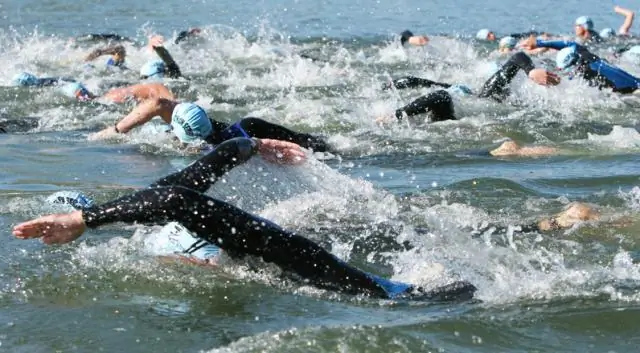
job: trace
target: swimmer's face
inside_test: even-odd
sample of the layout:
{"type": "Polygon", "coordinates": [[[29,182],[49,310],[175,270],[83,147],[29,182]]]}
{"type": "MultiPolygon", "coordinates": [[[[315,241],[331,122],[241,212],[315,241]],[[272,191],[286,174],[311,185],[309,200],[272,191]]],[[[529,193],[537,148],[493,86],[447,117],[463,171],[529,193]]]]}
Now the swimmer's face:
{"type": "Polygon", "coordinates": [[[491,41],[495,41],[496,39],[496,37],[494,33],[493,32],[489,32],[489,34],[487,36],[487,40],[491,41]]]}
{"type": "Polygon", "coordinates": [[[576,25],[574,26],[575,32],[575,34],[580,37],[584,36],[586,34],[586,30],[580,25],[576,25]]]}
{"type": "Polygon", "coordinates": [[[123,63],[125,58],[123,54],[118,52],[119,53],[114,53],[112,56],[113,60],[117,63],[123,63]]]}

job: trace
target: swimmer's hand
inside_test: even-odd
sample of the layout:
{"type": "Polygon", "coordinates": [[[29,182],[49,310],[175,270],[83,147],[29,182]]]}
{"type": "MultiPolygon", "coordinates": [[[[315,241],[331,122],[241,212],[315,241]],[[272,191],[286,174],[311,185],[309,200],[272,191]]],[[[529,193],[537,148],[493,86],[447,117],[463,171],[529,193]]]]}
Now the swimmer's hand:
{"type": "Polygon", "coordinates": [[[16,225],[13,229],[14,236],[21,239],[41,238],[45,244],[62,244],[70,242],[76,239],[82,235],[86,228],[82,215],[82,211],[75,211],[67,214],[55,214],[41,217],[37,219],[26,222],[16,225]]]}
{"type": "Polygon", "coordinates": [[[558,75],[552,73],[540,68],[530,70],[528,77],[533,81],[540,85],[547,86],[554,86],[559,84],[561,79],[558,75]]]}
{"type": "Polygon", "coordinates": [[[521,48],[528,50],[532,50],[537,48],[537,40],[536,36],[532,35],[526,39],[521,41],[518,45],[521,48]]]}
{"type": "Polygon", "coordinates": [[[153,50],[154,47],[159,47],[163,46],[164,42],[164,37],[160,35],[154,35],[149,37],[149,44],[148,44],[150,49],[153,50]]]}
{"type": "Polygon", "coordinates": [[[111,125],[111,127],[106,128],[96,133],[91,134],[88,136],[88,140],[92,141],[99,140],[103,140],[115,137],[115,136],[120,135],[115,131],[115,127],[111,125]]]}
{"type": "Polygon", "coordinates": [[[289,164],[293,165],[300,164],[305,161],[306,156],[300,146],[294,143],[285,141],[270,139],[255,139],[257,142],[258,153],[267,161],[278,164],[289,164]]]}
{"type": "Polygon", "coordinates": [[[394,117],[390,115],[385,115],[383,116],[377,117],[375,121],[378,126],[383,127],[386,125],[390,123],[394,120],[394,117]]]}

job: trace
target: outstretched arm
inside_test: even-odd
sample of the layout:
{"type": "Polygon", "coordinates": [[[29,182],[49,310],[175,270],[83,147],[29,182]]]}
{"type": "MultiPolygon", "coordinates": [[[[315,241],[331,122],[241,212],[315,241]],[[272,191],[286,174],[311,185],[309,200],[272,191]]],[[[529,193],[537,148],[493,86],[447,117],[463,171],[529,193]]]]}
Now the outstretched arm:
{"type": "Polygon", "coordinates": [[[153,98],[145,101],[136,106],[129,114],[112,126],[90,136],[91,140],[101,139],[120,133],[126,133],[136,127],[146,123],[156,116],[160,116],[167,124],[171,122],[171,115],[177,103],[175,101],[162,98],[153,98]]]}
{"type": "Polygon", "coordinates": [[[177,78],[182,77],[182,75],[179,67],[173,58],[164,46],[153,46],[153,49],[165,64],[167,68],[167,76],[171,78],[177,78]]]}
{"type": "Polygon", "coordinates": [[[634,12],[628,9],[620,7],[621,6],[615,6],[614,11],[619,14],[625,16],[625,19],[618,31],[618,34],[623,35],[629,35],[629,31],[633,23],[635,14],[634,13],[634,12]]]}
{"type": "Polygon", "coordinates": [[[103,48],[99,48],[91,52],[85,59],[85,61],[92,61],[101,56],[106,55],[119,55],[124,59],[126,52],[124,46],[120,45],[115,45],[103,48]]]}
{"type": "Polygon", "coordinates": [[[434,81],[427,79],[420,78],[412,76],[409,76],[398,79],[396,79],[389,83],[384,85],[382,90],[389,89],[394,86],[397,89],[411,88],[422,87],[428,87],[437,86],[445,88],[451,87],[451,85],[446,83],[442,83],[434,81]]]}

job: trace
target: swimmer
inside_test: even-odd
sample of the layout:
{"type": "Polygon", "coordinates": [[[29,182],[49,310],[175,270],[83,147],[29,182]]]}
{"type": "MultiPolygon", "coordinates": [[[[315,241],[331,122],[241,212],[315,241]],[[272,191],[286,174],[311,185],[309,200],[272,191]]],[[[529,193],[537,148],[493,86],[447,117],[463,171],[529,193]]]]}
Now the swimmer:
{"type": "Polygon", "coordinates": [[[602,42],[602,39],[598,33],[594,29],[594,24],[591,18],[586,16],[582,16],[577,18],[575,22],[574,30],[578,41],[584,44],[597,43],[602,42]]]}
{"type": "Polygon", "coordinates": [[[149,187],[101,205],[95,205],[69,213],[48,215],[16,225],[13,229],[13,234],[20,239],[41,238],[45,244],[64,244],[79,238],[86,230],[117,222],[154,224],[179,223],[199,238],[220,248],[231,256],[240,258],[248,256],[261,257],[265,262],[273,263],[286,272],[292,272],[309,283],[319,287],[355,295],[365,295],[377,298],[390,299],[463,300],[472,298],[476,288],[468,282],[460,281],[430,290],[404,283],[391,281],[358,269],[339,259],[309,239],[284,229],[269,221],[246,212],[236,207],[205,194],[212,184],[233,167],[244,162],[257,153],[266,155],[285,164],[297,164],[303,161],[304,154],[297,145],[282,141],[240,138],[227,141],[208,154],[181,171],[160,179],[149,187]]]}
{"type": "Polygon", "coordinates": [[[569,41],[544,41],[531,38],[522,45],[532,49],[543,47],[559,50],[556,59],[556,66],[571,77],[575,75],[579,76],[586,80],[590,85],[601,89],[610,88],[615,92],[625,94],[635,92],[640,86],[640,80],[634,76],[619,68],[610,64],[596,55],[592,53],[585,47],[575,42],[569,41]]]}
{"type": "Polygon", "coordinates": [[[160,58],[160,60],[156,59],[147,62],[140,68],[140,78],[144,80],[160,80],[165,77],[176,78],[184,77],[179,67],[173,58],[163,45],[160,42],[150,45],[154,51],[160,58]]]}
{"type": "Polygon", "coordinates": [[[180,42],[184,42],[189,40],[190,39],[197,37],[201,34],[202,30],[199,28],[190,28],[189,30],[185,30],[178,33],[178,34],[174,40],[174,44],[179,44],[180,42]]]}
{"type": "Polygon", "coordinates": [[[514,37],[510,36],[506,36],[506,37],[501,38],[498,45],[498,52],[502,54],[505,54],[510,53],[516,49],[517,41],[518,40],[514,37]]]}
{"type": "MultiPolygon", "coordinates": [[[[540,85],[558,85],[561,79],[555,74],[534,66],[530,57],[523,52],[518,52],[510,57],[506,63],[486,81],[477,96],[481,98],[489,98],[501,102],[510,94],[509,85],[520,69],[524,71],[531,80],[540,85]]],[[[464,85],[450,85],[446,90],[439,90],[418,98],[407,105],[396,110],[393,116],[384,116],[376,119],[377,124],[386,124],[395,118],[401,120],[406,117],[427,113],[431,114],[431,122],[450,120],[455,120],[454,108],[451,93],[461,96],[469,96],[474,94],[472,90],[464,85]]],[[[415,87],[425,84],[437,85],[442,87],[446,84],[423,79],[412,78],[411,80],[399,81],[399,83],[408,87],[415,87]]]]}
{"type": "Polygon", "coordinates": [[[557,148],[542,146],[522,146],[514,141],[510,140],[504,142],[498,147],[490,151],[489,154],[496,157],[516,156],[519,157],[539,157],[553,155],[559,153],[557,148]]]}
{"type": "Polygon", "coordinates": [[[12,79],[12,86],[33,87],[42,87],[62,85],[62,84],[71,82],[75,82],[75,80],[70,78],[62,77],[48,77],[40,78],[30,73],[26,72],[22,72],[15,75],[12,79]]]}
{"type": "Polygon", "coordinates": [[[89,54],[85,58],[85,62],[89,62],[93,61],[98,58],[105,55],[109,55],[109,57],[105,64],[107,68],[108,67],[125,68],[124,65],[126,55],[126,51],[123,45],[113,45],[108,47],[100,48],[96,49],[89,54]]]}
{"type": "Polygon", "coordinates": [[[73,40],[77,42],[129,42],[133,43],[134,41],[130,38],[111,33],[98,33],[94,34],[88,34],[76,37],[73,40]]]}
{"type": "Polygon", "coordinates": [[[156,98],[175,99],[174,95],[167,87],[160,83],[145,83],[133,85],[125,87],[111,89],[101,96],[96,95],[91,92],[83,85],[77,82],[72,82],[59,86],[59,91],[66,96],[81,101],[90,101],[99,100],[112,103],[124,103],[130,100],[140,102],[151,99],[156,98]]]}
{"type": "Polygon", "coordinates": [[[404,30],[400,35],[400,40],[401,44],[403,47],[407,44],[414,46],[423,46],[429,43],[429,38],[426,36],[422,35],[418,36],[414,35],[411,31],[407,30],[404,30]]]}
{"type": "Polygon", "coordinates": [[[490,30],[485,28],[480,30],[476,33],[476,39],[483,41],[494,41],[497,39],[496,36],[493,31],[490,30]]]}
{"type": "Polygon", "coordinates": [[[331,150],[330,146],[320,138],[307,134],[294,132],[284,127],[257,118],[249,117],[244,118],[237,122],[230,125],[210,119],[204,109],[193,103],[182,102],[172,99],[157,97],[145,101],[134,108],[129,114],[112,126],[90,136],[90,139],[102,139],[129,132],[134,128],[149,122],[153,118],[158,116],[166,123],[171,125],[173,134],[184,144],[189,144],[205,142],[212,145],[216,145],[235,137],[250,137],[274,139],[293,142],[303,147],[312,149],[317,152],[326,152],[331,150]]]}

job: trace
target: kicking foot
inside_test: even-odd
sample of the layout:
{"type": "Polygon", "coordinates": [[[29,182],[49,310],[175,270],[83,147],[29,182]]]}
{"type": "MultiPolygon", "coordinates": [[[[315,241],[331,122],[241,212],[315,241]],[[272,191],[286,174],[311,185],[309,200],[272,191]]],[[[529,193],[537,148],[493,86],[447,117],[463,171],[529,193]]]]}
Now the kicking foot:
{"type": "Polygon", "coordinates": [[[13,234],[20,239],[41,238],[45,244],[62,244],[70,242],[76,239],[82,235],[86,228],[81,211],[76,211],[66,214],[57,214],[45,216],[26,222],[16,225],[13,229],[13,234]]]}

